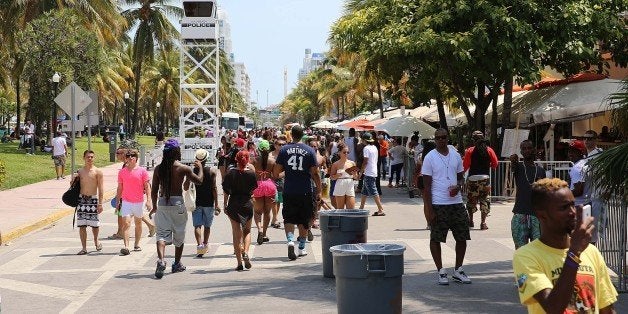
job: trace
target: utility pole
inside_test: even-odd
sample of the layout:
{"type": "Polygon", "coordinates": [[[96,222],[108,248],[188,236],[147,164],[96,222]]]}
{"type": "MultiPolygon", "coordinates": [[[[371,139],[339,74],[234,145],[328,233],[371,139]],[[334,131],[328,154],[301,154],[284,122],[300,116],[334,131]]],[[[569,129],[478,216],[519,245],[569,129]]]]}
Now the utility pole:
{"type": "Polygon", "coordinates": [[[284,67],[284,100],[287,96],[287,87],[288,89],[287,84],[288,84],[287,81],[288,79],[287,74],[288,76],[287,71],[287,67],[284,67]]]}

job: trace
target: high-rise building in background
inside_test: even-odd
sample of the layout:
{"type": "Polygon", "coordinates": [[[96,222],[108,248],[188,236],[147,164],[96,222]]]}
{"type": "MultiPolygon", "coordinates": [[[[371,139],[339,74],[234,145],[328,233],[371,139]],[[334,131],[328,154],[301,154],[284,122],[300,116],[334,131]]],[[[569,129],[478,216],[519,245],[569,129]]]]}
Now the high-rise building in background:
{"type": "Polygon", "coordinates": [[[234,56],[232,46],[231,33],[231,29],[230,24],[228,20],[228,13],[219,7],[217,11],[217,15],[219,28],[219,46],[225,53],[228,57],[230,62],[234,63],[234,56]]]}
{"type": "Polygon", "coordinates": [[[219,28],[219,46],[225,53],[234,70],[234,80],[235,88],[240,94],[248,110],[251,110],[252,105],[251,96],[251,87],[250,78],[246,70],[245,64],[242,62],[235,62],[235,55],[232,48],[231,29],[227,12],[223,9],[219,7],[217,13],[219,28]]]}
{"type": "Polygon", "coordinates": [[[299,80],[306,76],[311,72],[322,67],[323,66],[323,62],[325,58],[325,53],[312,53],[311,49],[307,48],[309,49],[305,49],[305,55],[303,61],[303,66],[299,71],[298,78],[299,80]]]}
{"type": "Polygon", "coordinates": [[[241,62],[236,62],[232,64],[234,72],[234,81],[236,89],[242,97],[249,111],[252,109],[251,95],[251,91],[250,78],[246,70],[245,64],[241,62]]]}

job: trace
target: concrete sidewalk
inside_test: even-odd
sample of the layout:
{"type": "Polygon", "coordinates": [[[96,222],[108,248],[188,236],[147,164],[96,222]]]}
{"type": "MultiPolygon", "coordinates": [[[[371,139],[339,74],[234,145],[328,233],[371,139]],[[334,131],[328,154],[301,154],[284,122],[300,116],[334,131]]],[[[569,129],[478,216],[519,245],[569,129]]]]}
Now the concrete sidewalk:
{"type": "MultiPolygon", "coordinates": [[[[0,245],[6,245],[13,240],[31,232],[52,224],[62,218],[73,214],[74,209],[64,204],[61,199],[64,192],[69,188],[70,176],[69,175],[63,180],[49,180],[0,192],[0,245]]],[[[105,200],[112,198],[115,194],[117,183],[117,174],[121,166],[121,162],[106,167],[100,168],[103,172],[104,178],[104,194],[105,200]]]]}

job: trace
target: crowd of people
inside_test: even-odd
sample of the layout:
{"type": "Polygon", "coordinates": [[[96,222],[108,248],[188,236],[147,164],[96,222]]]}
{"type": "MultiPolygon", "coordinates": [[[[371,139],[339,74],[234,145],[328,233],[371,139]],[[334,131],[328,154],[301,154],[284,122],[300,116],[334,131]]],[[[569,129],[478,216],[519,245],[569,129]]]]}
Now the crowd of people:
{"type": "MultiPolygon", "coordinates": [[[[307,255],[306,243],[313,240],[311,228],[318,228],[317,214],[321,208],[356,209],[356,194],[362,195],[358,208],[363,209],[368,198],[372,197],[377,208],[371,216],[385,216],[380,181],[388,178],[389,187],[407,186],[421,190],[424,214],[430,230],[430,249],[436,269],[438,285],[449,285],[449,274],[442,264],[441,245],[451,230],[455,241],[455,266],[450,278],[465,285],[472,282],[463,268],[467,242],[471,239],[469,229],[474,228],[474,213],[480,211],[480,230],[487,230],[490,211],[490,171],[498,166],[498,157],[479,130],[472,133],[472,145],[465,150],[463,156],[449,142],[449,131],[442,128],[436,130],[431,140],[421,142],[416,134],[404,142],[399,138],[390,138],[384,133],[348,131],[348,136],[330,132],[315,133],[296,125],[283,132],[275,129],[226,132],[217,153],[218,169],[212,169],[208,163],[209,152],[197,150],[193,168],[180,163],[181,151],[177,140],[169,139],[163,142],[163,161],[155,169],[151,180],[146,170],[137,164],[138,151],[120,148],[117,153],[124,166],[119,172],[117,194],[112,202],[120,216],[118,232],[111,237],[124,239],[121,255],[130,255],[129,232],[132,216],[135,221],[135,242],[132,250],[139,252],[143,221],[148,224],[151,236],[156,235],[158,259],[155,276],[161,279],[166,268],[164,257],[166,244],[175,244],[175,256],[172,273],[186,270],[181,260],[188,216],[184,207],[183,192],[194,183],[196,190],[196,207],[192,214],[198,257],[206,255],[213,217],[221,213],[217,190],[217,177],[221,176],[224,211],[231,224],[237,271],[252,268],[249,252],[253,221],[257,229],[256,241],[259,246],[269,241],[267,228],[284,228],[288,260],[307,255]],[[155,224],[145,217],[145,210],[155,217],[155,224]],[[412,162],[413,173],[401,173],[412,162]],[[466,204],[463,200],[462,190],[466,188],[466,204]],[[324,199],[330,197],[331,207],[324,199]]],[[[516,250],[513,262],[521,302],[532,312],[543,310],[551,312],[556,309],[597,310],[601,313],[610,313],[617,294],[610,281],[603,259],[595,246],[604,220],[600,192],[591,187],[586,162],[601,151],[596,145],[597,133],[588,130],[583,140],[570,143],[570,158],[574,163],[568,183],[559,179],[547,179],[545,169],[535,163],[536,152],[530,140],[520,143],[521,163],[517,154],[510,156],[510,168],[517,190],[511,223],[512,237],[516,250]],[[583,204],[591,204],[591,217],[582,217],[583,204]]],[[[98,250],[103,249],[98,240],[98,216],[102,211],[102,174],[93,164],[93,152],[85,151],[85,166],[79,170],[78,177],[81,181],[81,202],[77,210],[82,246],[81,254],[86,254],[86,226],[93,227],[94,242],[98,250]]]]}

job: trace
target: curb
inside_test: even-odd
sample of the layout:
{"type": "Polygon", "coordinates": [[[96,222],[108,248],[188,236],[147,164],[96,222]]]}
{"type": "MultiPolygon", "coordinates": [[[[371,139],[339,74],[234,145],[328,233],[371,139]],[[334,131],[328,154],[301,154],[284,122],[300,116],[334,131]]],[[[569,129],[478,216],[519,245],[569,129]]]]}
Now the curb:
{"type": "MultiPolygon", "coordinates": [[[[0,230],[0,245],[5,245],[14,240],[21,237],[26,235],[34,231],[44,228],[53,224],[59,220],[74,213],[76,209],[70,208],[64,209],[59,209],[43,217],[26,224],[12,229],[5,233],[0,230]]],[[[116,189],[108,191],[103,194],[103,199],[106,200],[114,197],[116,193],[116,189]]]]}

